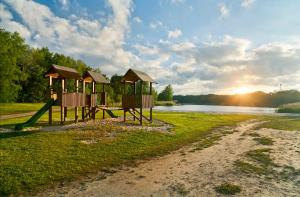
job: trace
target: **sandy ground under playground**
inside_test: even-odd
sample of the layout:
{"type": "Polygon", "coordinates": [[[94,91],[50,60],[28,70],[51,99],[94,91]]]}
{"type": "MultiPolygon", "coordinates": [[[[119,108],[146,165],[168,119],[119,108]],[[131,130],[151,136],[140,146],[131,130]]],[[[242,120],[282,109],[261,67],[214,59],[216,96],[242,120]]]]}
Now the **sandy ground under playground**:
{"type": "Polygon", "coordinates": [[[298,196],[300,192],[300,178],[299,176],[292,180],[268,179],[262,176],[254,174],[245,174],[237,170],[234,164],[235,160],[243,160],[247,151],[259,148],[264,148],[267,146],[257,145],[250,134],[255,132],[261,135],[270,137],[274,140],[274,144],[267,147],[272,149],[271,156],[272,160],[279,166],[289,166],[299,170],[300,168],[300,131],[284,131],[269,129],[255,129],[260,123],[256,121],[247,121],[234,128],[225,128],[236,131],[223,137],[216,144],[205,149],[194,151],[197,142],[164,156],[145,161],[139,161],[134,167],[123,166],[118,169],[112,169],[97,174],[84,177],[77,181],[59,184],[55,187],[38,194],[38,196],[221,196],[213,189],[222,183],[229,182],[240,186],[242,190],[237,196],[298,196]]]}

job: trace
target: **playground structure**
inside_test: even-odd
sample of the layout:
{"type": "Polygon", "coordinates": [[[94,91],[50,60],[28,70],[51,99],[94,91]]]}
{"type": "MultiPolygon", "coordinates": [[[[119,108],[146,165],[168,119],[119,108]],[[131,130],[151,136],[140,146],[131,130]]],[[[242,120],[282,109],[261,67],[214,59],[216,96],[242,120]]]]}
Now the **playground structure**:
{"type": "MultiPolygon", "coordinates": [[[[104,108],[106,107],[106,98],[105,85],[110,83],[109,82],[102,74],[96,72],[88,71],[83,75],[83,93],[85,93],[85,87],[88,82],[92,85],[91,91],[92,90],[91,94],[90,95],[86,95],[86,106],[82,106],[82,120],[84,120],[88,117],[92,117],[92,119],[95,119],[95,116],[99,109],[104,108]],[[96,90],[96,86],[97,84],[101,85],[102,90],[101,92],[97,92],[96,90]]],[[[105,116],[105,110],[103,109],[103,113],[102,115],[104,120],[105,116]]]]}
{"type": "Polygon", "coordinates": [[[146,120],[152,123],[152,109],[154,105],[153,102],[152,89],[152,85],[154,81],[150,76],[145,73],[144,72],[132,69],[129,69],[123,77],[122,80],[123,85],[124,83],[124,93],[122,97],[122,106],[124,113],[124,123],[126,120],[126,113],[129,112],[133,117],[134,122],[137,119],[139,122],[141,126],[144,118],[146,120]],[[149,93],[144,95],[143,91],[143,87],[144,83],[149,83],[149,93]],[[143,115],[143,108],[149,108],[150,110],[150,117],[147,117],[143,115]],[[126,92],[126,85],[130,85],[132,90],[130,94],[130,92],[126,92]],[[139,92],[137,92],[137,85],[139,82],[139,92]]]}
{"type": "Polygon", "coordinates": [[[47,103],[26,122],[16,125],[16,130],[21,130],[34,124],[42,115],[48,111],[48,121],[50,126],[52,123],[53,106],[60,106],[60,123],[64,125],[68,112],[68,107],[71,107],[75,109],[75,122],[78,122],[79,118],[78,114],[78,110],[81,106],[82,112],[82,122],[90,118],[95,119],[96,113],[102,110],[103,114],[102,113],[103,120],[105,117],[105,112],[109,114],[112,118],[118,117],[113,114],[112,110],[124,110],[124,123],[126,120],[126,113],[128,112],[133,116],[133,120],[138,120],[141,125],[144,118],[145,119],[150,122],[152,122],[152,110],[153,106],[152,87],[153,79],[145,73],[137,70],[129,69],[123,77],[121,83],[124,83],[124,93],[122,99],[122,108],[108,108],[107,105],[105,87],[110,82],[101,74],[96,72],[88,71],[82,77],[75,69],[56,65],[52,65],[44,76],[49,78],[49,99],[47,103]],[[149,94],[143,94],[143,83],[150,83],[150,87],[149,94]],[[143,108],[150,108],[150,116],[149,118],[143,115],[143,108]],[[73,91],[69,92],[67,86],[74,82],[73,91]],[[133,91],[130,92],[126,92],[126,85],[130,84],[133,91]],[[140,90],[137,94],[137,84],[140,84],[140,90]],[[80,89],[79,85],[80,81],[82,84],[81,92],[79,92],[80,89]]]}

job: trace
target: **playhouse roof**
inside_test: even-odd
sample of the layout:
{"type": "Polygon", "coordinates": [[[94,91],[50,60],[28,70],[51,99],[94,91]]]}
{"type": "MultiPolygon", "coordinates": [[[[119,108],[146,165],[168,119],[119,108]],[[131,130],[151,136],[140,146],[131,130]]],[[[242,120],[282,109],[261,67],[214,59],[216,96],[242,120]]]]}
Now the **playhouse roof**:
{"type": "Polygon", "coordinates": [[[132,83],[140,80],[146,82],[151,82],[153,83],[154,81],[149,75],[144,72],[137,70],[133,69],[129,69],[123,77],[122,80],[122,82],[127,81],[125,82],[130,82],[132,83]]]}
{"type": "Polygon", "coordinates": [[[69,67],[60,66],[53,64],[49,70],[47,72],[45,76],[48,77],[48,76],[52,76],[54,78],[60,78],[77,79],[81,79],[81,77],[79,73],[74,69],[69,67]]]}
{"type": "Polygon", "coordinates": [[[102,74],[97,72],[88,71],[84,74],[83,79],[84,77],[84,81],[89,82],[89,83],[93,81],[97,83],[100,83],[109,84],[109,82],[102,74]]]}

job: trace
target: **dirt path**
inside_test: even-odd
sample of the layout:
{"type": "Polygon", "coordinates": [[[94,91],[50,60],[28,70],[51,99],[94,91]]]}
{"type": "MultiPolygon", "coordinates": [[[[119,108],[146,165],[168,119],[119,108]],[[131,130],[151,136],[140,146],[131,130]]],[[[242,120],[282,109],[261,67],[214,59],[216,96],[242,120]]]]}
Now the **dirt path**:
{"type": "Polygon", "coordinates": [[[197,142],[165,156],[142,162],[135,167],[123,167],[115,172],[107,173],[100,173],[96,176],[64,185],[58,187],[38,195],[39,196],[144,196],[221,196],[215,191],[215,187],[227,182],[240,186],[241,192],[236,196],[297,196],[300,192],[300,136],[300,132],[276,131],[278,130],[264,129],[254,130],[259,123],[255,121],[248,121],[235,128],[232,133],[225,136],[213,146],[200,150],[196,150],[197,142]],[[251,134],[258,133],[262,136],[272,137],[274,144],[268,147],[273,149],[271,156],[275,163],[278,164],[277,169],[281,166],[285,165],[298,170],[299,176],[292,180],[283,180],[276,178],[268,178],[254,174],[246,174],[238,170],[234,164],[237,160],[241,160],[245,159],[245,153],[251,150],[259,148],[266,148],[266,145],[258,145],[251,134]]]}

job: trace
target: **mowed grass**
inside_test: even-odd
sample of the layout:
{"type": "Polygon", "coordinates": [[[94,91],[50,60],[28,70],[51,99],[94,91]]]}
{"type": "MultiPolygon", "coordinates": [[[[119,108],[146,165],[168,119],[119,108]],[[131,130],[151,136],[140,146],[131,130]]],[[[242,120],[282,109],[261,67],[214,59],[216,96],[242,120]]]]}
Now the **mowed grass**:
{"type": "MultiPolygon", "coordinates": [[[[154,117],[170,123],[174,125],[172,133],[148,132],[138,131],[132,132],[122,131],[117,127],[112,126],[82,130],[58,132],[50,132],[28,131],[0,134],[0,196],[15,194],[23,194],[28,195],[48,186],[64,180],[73,180],[82,175],[95,172],[105,168],[114,167],[124,164],[131,163],[135,160],[148,158],[165,154],[188,144],[204,138],[210,134],[214,128],[225,126],[232,126],[240,122],[254,117],[249,115],[226,115],[212,114],[190,113],[155,113],[154,117]],[[100,134],[104,132],[108,133],[119,132],[117,136],[113,138],[105,138],[100,134]],[[98,143],[86,144],[82,143],[82,140],[94,140],[96,139],[98,143]]],[[[47,115],[44,115],[38,124],[46,124],[47,119],[47,115]]],[[[54,118],[59,121],[59,114],[57,111],[54,118]]],[[[14,120],[10,120],[9,124],[12,124],[14,120]]],[[[24,118],[16,120],[21,122],[24,118]]],[[[1,124],[7,125],[7,121],[1,124]]],[[[70,121],[73,117],[71,113],[70,121]]]]}
{"type": "Polygon", "coordinates": [[[39,110],[44,104],[45,103],[0,103],[0,115],[6,115],[19,113],[23,113],[35,111],[39,110]]]}
{"type": "Polygon", "coordinates": [[[300,117],[295,117],[277,116],[268,116],[268,117],[261,118],[266,121],[266,122],[260,125],[259,128],[268,128],[281,130],[296,131],[300,131],[300,117]]]}

